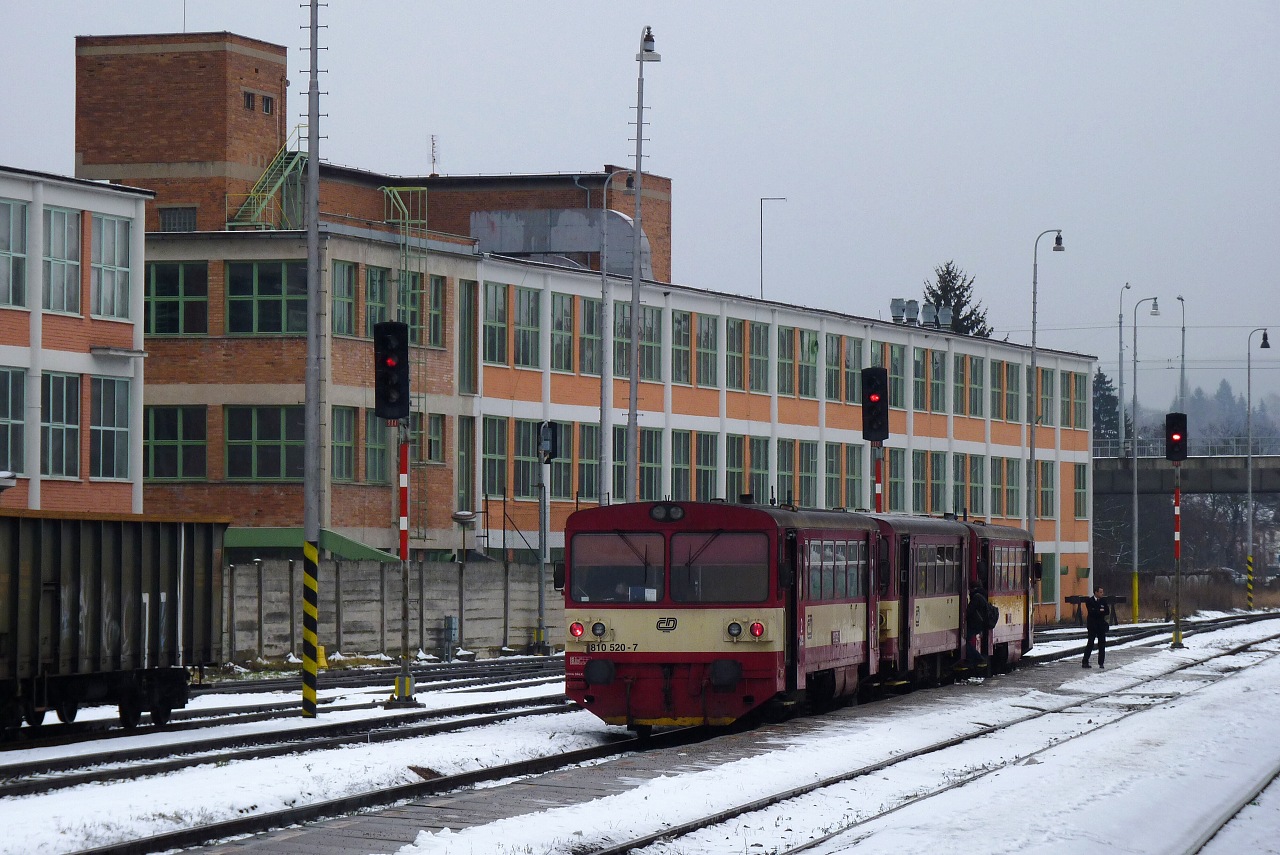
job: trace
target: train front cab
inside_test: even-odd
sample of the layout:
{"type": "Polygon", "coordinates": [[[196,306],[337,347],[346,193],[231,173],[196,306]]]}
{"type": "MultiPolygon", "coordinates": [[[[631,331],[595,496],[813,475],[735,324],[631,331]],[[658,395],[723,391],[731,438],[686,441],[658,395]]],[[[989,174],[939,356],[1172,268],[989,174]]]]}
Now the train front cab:
{"type": "Polygon", "coordinates": [[[786,690],[785,645],[787,621],[779,575],[779,556],[784,543],[774,520],[763,510],[734,505],[660,502],[599,507],[577,511],[566,524],[566,695],[606,722],[642,731],[655,726],[728,725],[786,690]]]}

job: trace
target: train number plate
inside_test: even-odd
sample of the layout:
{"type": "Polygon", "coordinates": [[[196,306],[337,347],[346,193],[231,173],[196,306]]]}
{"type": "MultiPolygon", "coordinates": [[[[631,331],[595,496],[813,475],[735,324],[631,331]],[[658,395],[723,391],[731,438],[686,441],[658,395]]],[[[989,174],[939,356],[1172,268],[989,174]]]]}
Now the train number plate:
{"type": "Polygon", "coordinates": [[[587,653],[593,653],[606,652],[610,653],[623,652],[632,652],[638,650],[638,644],[629,644],[613,642],[596,642],[587,644],[587,653]]]}

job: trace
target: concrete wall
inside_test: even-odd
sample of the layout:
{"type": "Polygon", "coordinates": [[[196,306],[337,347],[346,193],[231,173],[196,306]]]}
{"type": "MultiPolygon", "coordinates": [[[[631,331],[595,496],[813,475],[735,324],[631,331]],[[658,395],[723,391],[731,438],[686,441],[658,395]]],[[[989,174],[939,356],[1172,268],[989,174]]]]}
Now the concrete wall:
{"type": "MultiPolygon", "coordinates": [[[[462,636],[458,646],[483,658],[499,655],[504,646],[523,653],[534,640],[537,622],[537,566],[470,561],[460,570],[458,563],[414,562],[409,567],[409,643],[411,655],[420,650],[442,657],[451,651],[446,632],[447,619],[462,615],[462,636]]],[[[401,565],[328,560],[321,562],[319,574],[319,641],[329,657],[339,652],[346,656],[399,655],[401,644],[401,565]]],[[[230,661],[246,661],[261,656],[272,660],[301,653],[302,561],[266,560],[229,566],[224,591],[224,650],[230,661]]],[[[562,596],[552,588],[550,566],[546,570],[545,613],[548,640],[553,644],[563,635],[562,596]]]]}

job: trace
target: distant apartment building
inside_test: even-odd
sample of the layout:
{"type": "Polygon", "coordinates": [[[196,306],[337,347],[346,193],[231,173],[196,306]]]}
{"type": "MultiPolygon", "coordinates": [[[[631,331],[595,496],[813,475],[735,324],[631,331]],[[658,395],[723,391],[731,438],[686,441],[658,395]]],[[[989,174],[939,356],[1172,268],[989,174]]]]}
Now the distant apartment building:
{"type": "Polygon", "coordinates": [[[0,494],[0,506],[47,510],[140,513],[143,507],[142,432],[144,367],[143,334],[143,217],[149,191],[0,166],[0,471],[13,473],[14,486],[0,494]]]}
{"type": "MultiPolygon", "coordinates": [[[[387,318],[407,321],[412,337],[410,547],[420,556],[443,555],[460,545],[453,511],[478,512],[472,545],[493,555],[535,550],[541,490],[549,496],[551,549],[559,550],[565,517],[577,506],[622,499],[628,463],[636,464],[639,498],[772,501],[815,507],[872,508],[874,457],[860,430],[860,371],[879,364],[889,369],[892,418],[884,478],[887,510],[954,514],[1018,525],[1026,515],[1028,419],[1037,418],[1036,534],[1043,553],[1042,616],[1057,614],[1062,596],[1086,590],[1091,559],[1089,471],[1091,357],[1040,349],[1034,394],[1027,347],[910,324],[787,305],[671,283],[671,181],[644,175],[638,360],[630,365],[633,205],[624,170],[515,176],[395,176],[321,163],[321,268],[322,524],[335,551],[394,550],[398,535],[396,432],[374,416],[371,325],[387,318]],[[556,424],[560,453],[546,466],[538,454],[542,423],[556,424]],[[626,446],[631,371],[638,375],[638,442],[626,446]]],[[[302,177],[307,155],[285,124],[285,49],[227,33],[79,38],[77,42],[77,174],[149,188],[143,318],[148,367],[142,423],[146,506],[233,516],[228,545],[294,544],[301,523],[305,336],[308,313],[302,177]]]]}

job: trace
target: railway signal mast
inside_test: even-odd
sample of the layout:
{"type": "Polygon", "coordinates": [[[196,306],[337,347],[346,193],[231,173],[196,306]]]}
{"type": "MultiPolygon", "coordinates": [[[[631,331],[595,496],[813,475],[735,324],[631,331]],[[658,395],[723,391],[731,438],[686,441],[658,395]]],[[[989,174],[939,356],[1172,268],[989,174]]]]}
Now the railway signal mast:
{"type": "Polygon", "coordinates": [[[874,508],[877,513],[883,512],[883,441],[889,437],[889,418],[888,375],[885,366],[862,368],[862,405],[863,437],[872,444],[875,470],[875,499],[874,508]]]}
{"type": "Polygon", "coordinates": [[[1174,549],[1175,571],[1174,628],[1171,647],[1177,649],[1183,647],[1182,636],[1180,593],[1181,587],[1181,552],[1180,469],[1182,461],[1186,460],[1188,450],[1187,417],[1185,413],[1176,412],[1166,414],[1165,425],[1165,457],[1172,462],[1174,470],[1174,549]]]}

